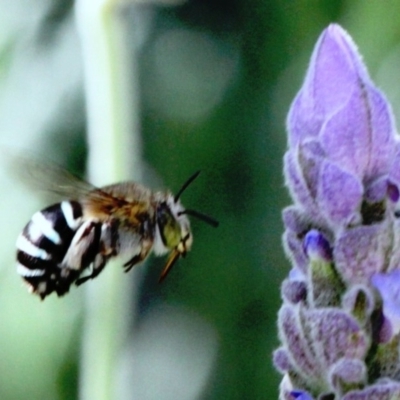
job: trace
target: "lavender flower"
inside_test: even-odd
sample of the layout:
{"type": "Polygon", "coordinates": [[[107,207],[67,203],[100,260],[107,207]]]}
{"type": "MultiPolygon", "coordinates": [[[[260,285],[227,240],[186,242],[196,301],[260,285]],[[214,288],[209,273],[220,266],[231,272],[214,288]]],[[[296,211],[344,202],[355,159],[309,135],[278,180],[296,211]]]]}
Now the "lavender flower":
{"type": "Polygon", "coordinates": [[[332,24],[323,32],[315,48],[304,83],[292,104],[288,117],[289,147],[285,156],[285,179],[294,203],[283,211],[285,230],[283,238],[285,249],[294,267],[282,286],[283,303],[278,316],[279,335],[282,345],[274,353],[274,365],[284,375],[280,389],[280,400],[305,399],[382,400],[400,398],[400,214],[397,209],[400,195],[400,145],[390,107],[383,94],[374,86],[351,38],[340,26],[332,24]]]}

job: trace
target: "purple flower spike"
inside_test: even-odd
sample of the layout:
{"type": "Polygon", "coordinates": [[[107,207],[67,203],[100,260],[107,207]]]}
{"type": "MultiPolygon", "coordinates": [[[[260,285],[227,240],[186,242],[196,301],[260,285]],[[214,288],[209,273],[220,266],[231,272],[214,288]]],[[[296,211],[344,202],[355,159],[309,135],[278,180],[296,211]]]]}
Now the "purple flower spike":
{"type": "Polygon", "coordinates": [[[357,224],[365,190],[364,183],[392,174],[395,179],[392,168],[396,155],[400,159],[395,133],[395,128],[390,107],[383,95],[373,84],[351,38],[338,25],[330,25],[321,36],[314,51],[308,73],[302,88],[291,107],[287,124],[289,132],[289,149],[285,157],[285,171],[287,184],[296,202],[304,208],[315,222],[337,230],[344,225],[357,224]]]}
{"type": "Polygon", "coordinates": [[[281,346],[274,354],[274,364],[283,376],[280,391],[280,400],[309,399],[373,400],[400,398],[400,204],[400,146],[390,105],[371,79],[352,39],[339,25],[331,24],[321,35],[315,47],[304,82],[291,106],[287,120],[288,148],[284,158],[285,181],[294,202],[283,211],[284,226],[283,245],[292,265],[292,271],[281,287],[283,303],[278,316],[278,323],[281,346]]]}

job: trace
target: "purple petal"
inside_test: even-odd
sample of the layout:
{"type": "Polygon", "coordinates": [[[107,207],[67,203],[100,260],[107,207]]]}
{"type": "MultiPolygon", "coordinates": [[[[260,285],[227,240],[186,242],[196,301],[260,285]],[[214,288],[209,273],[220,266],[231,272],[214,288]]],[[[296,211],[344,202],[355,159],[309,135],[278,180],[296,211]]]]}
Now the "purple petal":
{"type": "Polygon", "coordinates": [[[345,170],[365,181],[383,174],[388,174],[394,158],[394,147],[395,143],[394,126],[389,105],[378,90],[372,87],[364,86],[360,83],[358,89],[353,91],[348,103],[328,120],[321,132],[321,143],[328,157],[334,162],[340,165],[345,170]]]}
{"type": "Polygon", "coordinates": [[[379,202],[383,200],[388,196],[390,199],[390,194],[395,197],[395,192],[394,185],[390,185],[386,175],[378,178],[368,185],[365,191],[365,200],[370,203],[374,203],[379,202]]]}
{"type": "Polygon", "coordinates": [[[307,233],[304,239],[304,245],[305,251],[309,258],[316,259],[320,259],[324,261],[330,262],[332,259],[332,250],[330,244],[324,235],[317,230],[313,229],[307,233]]]}
{"type": "Polygon", "coordinates": [[[368,111],[363,100],[361,88],[358,86],[352,93],[346,105],[333,115],[326,123],[321,131],[320,137],[321,143],[329,158],[335,163],[340,164],[343,169],[361,178],[366,164],[369,157],[368,140],[368,111]]]}
{"type": "Polygon", "coordinates": [[[345,312],[339,309],[329,308],[324,309],[314,310],[305,313],[307,319],[307,324],[311,329],[310,340],[315,344],[315,348],[318,353],[316,356],[320,363],[327,367],[332,365],[342,358],[363,358],[368,350],[368,341],[356,320],[345,312]]]}
{"type": "Polygon", "coordinates": [[[321,175],[320,186],[318,192],[318,203],[320,208],[332,225],[342,225],[347,224],[358,217],[358,210],[362,200],[363,188],[361,182],[354,176],[344,171],[336,165],[326,161],[323,165],[321,171],[321,175]]]}
{"type": "Polygon", "coordinates": [[[299,269],[304,275],[307,274],[308,259],[304,251],[302,240],[299,239],[295,233],[288,231],[286,231],[283,236],[283,243],[285,251],[287,255],[290,259],[294,267],[299,269]]]}
{"type": "Polygon", "coordinates": [[[282,296],[285,301],[292,304],[296,304],[300,302],[305,301],[307,296],[307,286],[305,280],[291,280],[287,279],[283,281],[281,289],[282,296]]]}
{"type": "Polygon", "coordinates": [[[303,88],[297,95],[290,108],[287,120],[287,129],[289,133],[289,146],[293,148],[307,137],[317,137],[322,126],[325,117],[323,109],[321,109],[318,103],[314,100],[312,95],[310,95],[311,89],[309,88],[303,88]]]}
{"type": "Polygon", "coordinates": [[[395,270],[388,273],[376,273],[371,278],[371,283],[379,292],[383,301],[383,311],[386,318],[390,321],[394,334],[400,332],[400,270],[395,270]]]}
{"type": "Polygon", "coordinates": [[[366,226],[361,226],[343,232],[334,246],[334,256],[336,268],[344,280],[350,284],[361,283],[369,284],[370,277],[375,273],[382,271],[385,265],[389,241],[387,233],[387,225],[383,223],[366,226]]]}
{"type": "Polygon", "coordinates": [[[388,197],[393,203],[397,203],[400,197],[400,194],[399,187],[395,184],[391,182],[389,182],[387,188],[387,193],[388,197]]]}
{"type": "Polygon", "coordinates": [[[284,159],[284,172],[286,180],[286,184],[290,192],[292,197],[295,201],[295,203],[299,204],[312,215],[315,215],[316,205],[306,181],[300,164],[298,159],[299,155],[298,150],[293,150],[286,153],[284,159]]]}
{"type": "Polygon", "coordinates": [[[307,392],[305,391],[295,390],[290,393],[293,399],[294,400],[313,400],[313,397],[307,392]]]}
{"type": "Polygon", "coordinates": [[[367,86],[368,104],[370,115],[369,125],[370,133],[369,159],[364,176],[366,180],[382,175],[386,175],[389,173],[395,157],[396,131],[392,111],[390,105],[383,94],[377,89],[371,86],[367,86]]]}
{"type": "Polygon", "coordinates": [[[366,375],[367,369],[365,363],[360,360],[354,359],[341,359],[331,368],[330,373],[330,379],[331,385],[335,390],[337,392],[342,393],[344,388],[348,387],[348,384],[364,384],[366,381],[366,375]]]}
{"type": "Polygon", "coordinates": [[[393,338],[394,334],[393,327],[390,321],[387,317],[384,316],[383,320],[380,327],[378,334],[378,342],[381,343],[387,343],[393,338]]]}
{"type": "Polygon", "coordinates": [[[360,81],[369,81],[367,73],[355,46],[352,40],[340,26],[332,24],[324,31],[315,47],[305,81],[301,91],[293,102],[288,118],[289,142],[292,147],[307,137],[316,137],[319,133],[323,121],[343,106],[348,100],[354,88],[359,87],[360,81]]]}
{"type": "Polygon", "coordinates": [[[305,281],[306,277],[304,273],[298,268],[294,267],[289,271],[289,275],[288,277],[290,281],[305,281]]]}
{"type": "Polygon", "coordinates": [[[282,218],[286,229],[298,235],[303,235],[309,228],[310,222],[306,215],[299,207],[295,206],[289,206],[284,209],[282,213],[282,218]]]}
{"type": "Polygon", "coordinates": [[[378,383],[361,390],[352,391],[346,394],[341,400],[388,400],[398,399],[400,396],[400,384],[396,382],[389,383],[378,383]]]}
{"type": "Polygon", "coordinates": [[[320,171],[325,155],[319,143],[315,140],[308,140],[300,145],[299,150],[299,158],[304,178],[308,187],[312,197],[315,198],[317,192],[318,184],[320,177],[320,171]]]}
{"type": "Polygon", "coordinates": [[[283,348],[282,347],[274,351],[273,356],[273,361],[276,368],[282,373],[288,372],[289,370],[293,368],[288,352],[283,348]]]}
{"type": "Polygon", "coordinates": [[[296,364],[298,373],[315,379],[320,375],[321,370],[309,346],[308,340],[305,336],[298,313],[298,308],[291,306],[287,306],[283,305],[279,312],[278,319],[278,325],[280,329],[280,334],[281,340],[290,355],[290,357],[296,364]]]}

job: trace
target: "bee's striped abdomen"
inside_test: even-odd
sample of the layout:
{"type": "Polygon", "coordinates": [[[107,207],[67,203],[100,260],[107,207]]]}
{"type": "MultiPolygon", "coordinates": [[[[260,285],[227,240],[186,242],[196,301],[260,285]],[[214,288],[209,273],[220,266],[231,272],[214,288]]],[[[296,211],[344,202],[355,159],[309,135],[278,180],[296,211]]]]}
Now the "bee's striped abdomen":
{"type": "Polygon", "coordinates": [[[78,277],[81,271],[67,268],[62,268],[61,264],[70,246],[72,240],[77,230],[82,225],[82,207],[77,201],[64,201],[61,203],[55,204],[41,211],[35,213],[20,235],[17,241],[17,271],[23,278],[30,287],[31,291],[40,295],[42,299],[47,295],[54,291],[61,295],[68,291],[70,286],[78,277]]]}

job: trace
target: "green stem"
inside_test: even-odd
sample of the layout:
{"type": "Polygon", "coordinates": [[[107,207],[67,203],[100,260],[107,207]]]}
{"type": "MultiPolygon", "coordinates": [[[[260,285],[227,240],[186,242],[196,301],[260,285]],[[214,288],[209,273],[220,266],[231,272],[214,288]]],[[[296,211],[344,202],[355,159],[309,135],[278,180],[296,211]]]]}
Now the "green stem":
{"type": "MultiPolygon", "coordinates": [[[[76,4],[76,17],[82,46],[88,127],[88,143],[89,151],[88,166],[89,178],[96,186],[128,179],[141,180],[139,123],[138,114],[138,91],[134,58],[128,50],[122,15],[117,13],[118,5],[114,0],[78,0],[76,4]]],[[[117,361],[126,338],[128,325],[133,315],[132,302],[134,296],[131,278],[124,274],[120,265],[109,265],[97,280],[87,284],[86,311],[82,348],[80,386],[80,400],[108,400],[114,398],[117,361]]]]}

